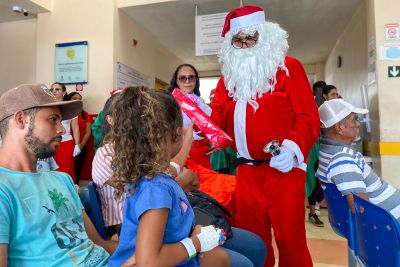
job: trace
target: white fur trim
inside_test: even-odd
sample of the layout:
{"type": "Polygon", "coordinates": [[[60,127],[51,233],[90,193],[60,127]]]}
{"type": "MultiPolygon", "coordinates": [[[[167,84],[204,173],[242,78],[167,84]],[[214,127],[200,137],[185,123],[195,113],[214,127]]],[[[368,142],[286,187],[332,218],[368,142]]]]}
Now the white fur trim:
{"type": "Polygon", "coordinates": [[[231,19],[230,22],[230,31],[232,31],[254,25],[261,24],[265,23],[265,15],[264,11],[258,11],[251,14],[246,15],[231,19]]]}
{"type": "Polygon", "coordinates": [[[294,142],[290,140],[286,139],[285,139],[282,144],[282,146],[284,146],[290,149],[295,153],[297,160],[297,161],[294,167],[296,167],[306,171],[307,165],[304,161],[304,156],[301,151],[298,145],[294,142]]]}
{"type": "Polygon", "coordinates": [[[234,128],[235,140],[238,153],[239,156],[248,159],[253,159],[250,155],[247,147],[246,134],[246,110],[247,102],[245,101],[238,100],[236,103],[234,113],[234,128]]]}

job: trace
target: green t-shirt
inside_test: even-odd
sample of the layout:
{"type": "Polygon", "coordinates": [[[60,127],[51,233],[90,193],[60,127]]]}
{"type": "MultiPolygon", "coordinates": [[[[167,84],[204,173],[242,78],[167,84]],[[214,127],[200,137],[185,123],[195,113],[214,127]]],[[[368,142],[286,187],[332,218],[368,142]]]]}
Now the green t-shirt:
{"type": "Polygon", "coordinates": [[[92,125],[92,134],[94,138],[94,150],[97,151],[97,150],[101,145],[102,140],[101,133],[101,125],[103,113],[101,110],[96,118],[96,119],[92,125]]]}

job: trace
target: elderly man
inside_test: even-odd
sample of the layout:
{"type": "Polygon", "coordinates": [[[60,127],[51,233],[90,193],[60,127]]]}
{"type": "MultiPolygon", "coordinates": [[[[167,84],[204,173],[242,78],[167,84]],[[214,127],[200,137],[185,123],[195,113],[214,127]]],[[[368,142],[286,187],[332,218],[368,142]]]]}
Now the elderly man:
{"type": "Polygon", "coordinates": [[[323,137],[320,143],[320,161],[318,170],[316,175],[323,183],[334,183],[340,192],[345,196],[352,211],[354,212],[354,206],[353,193],[389,211],[398,221],[400,218],[400,191],[381,179],[376,174],[365,161],[363,155],[351,146],[353,142],[359,135],[359,128],[360,124],[357,118],[357,114],[367,114],[367,110],[357,108],[341,99],[335,99],[324,102],[319,109],[323,137]]]}
{"type": "Polygon", "coordinates": [[[60,120],[76,117],[82,108],[82,101],[71,101],[57,102],[49,90],[43,85],[37,85],[21,85],[4,93],[0,98],[0,133],[3,143],[0,154],[0,266],[106,266],[110,254],[116,249],[116,242],[102,240],[99,236],[84,210],[70,176],[64,173],[50,171],[46,172],[36,172],[37,159],[51,157],[55,152],[61,141],[61,136],[65,131],[60,120]]]}
{"type": "Polygon", "coordinates": [[[271,229],[272,227],[279,252],[279,266],[313,266],[307,246],[304,221],[305,209],[304,203],[305,193],[305,173],[307,157],[319,134],[319,121],[317,109],[307,77],[300,62],[286,55],[288,47],[286,32],[275,23],[266,22],[263,9],[256,6],[244,6],[233,10],[227,16],[222,34],[225,38],[219,56],[222,63],[222,76],[218,84],[212,104],[212,119],[234,139],[238,156],[237,183],[235,195],[235,222],[237,226],[253,232],[262,237],[268,246],[268,252],[266,266],[273,266],[275,258],[271,244],[272,237],[271,229]],[[276,138],[282,146],[279,155],[273,156],[263,151],[264,146],[276,138]]]}

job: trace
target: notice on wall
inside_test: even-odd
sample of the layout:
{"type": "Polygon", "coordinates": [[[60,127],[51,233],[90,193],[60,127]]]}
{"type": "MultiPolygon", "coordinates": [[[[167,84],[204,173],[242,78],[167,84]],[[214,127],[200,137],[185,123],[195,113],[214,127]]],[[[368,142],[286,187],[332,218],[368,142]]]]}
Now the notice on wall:
{"type": "Polygon", "coordinates": [[[388,76],[389,78],[398,77],[396,78],[400,77],[400,66],[388,66],[388,76]]]}
{"type": "Polygon", "coordinates": [[[398,23],[392,23],[388,24],[385,24],[385,40],[400,40],[399,25],[398,23]]]}
{"type": "Polygon", "coordinates": [[[61,43],[55,44],[55,81],[60,82],[66,84],[86,84],[88,75],[88,41],[83,41],[81,42],[61,43]]]}
{"type": "Polygon", "coordinates": [[[215,55],[220,51],[221,45],[223,41],[223,37],[221,37],[221,34],[227,13],[218,13],[216,14],[212,14],[200,16],[196,16],[195,21],[195,46],[196,56],[215,55]]]}
{"type": "Polygon", "coordinates": [[[138,86],[142,85],[148,87],[153,87],[153,83],[152,83],[150,78],[149,77],[130,67],[122,63],[118,62],[117,61],[116,68],[116,85],[115,89],[124,88],[130,86],[138,86]]]}
{"type": "Polygon", "coordinates": [[[380,45],[379,51],[380,53],[380,60],[393,60],[397,61],[400,60],[400,43],[389,43],[391,44],[386,44],[380,45]]]}

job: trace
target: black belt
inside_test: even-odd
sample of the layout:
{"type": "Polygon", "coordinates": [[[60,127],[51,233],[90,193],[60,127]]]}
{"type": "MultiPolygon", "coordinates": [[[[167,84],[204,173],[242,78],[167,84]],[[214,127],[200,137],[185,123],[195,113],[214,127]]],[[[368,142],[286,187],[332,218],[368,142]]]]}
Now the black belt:
{"type": "Polygon", "coordinates": [[[236,166],[236,167],[240,165],[251,163],[254,165],[258,166],[264,163],[267,163],[271,160],[252,160],[241,157],[237,158],[236,157],[233,161],[234,166],[236,166]]]}

